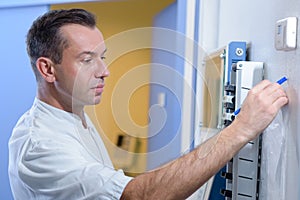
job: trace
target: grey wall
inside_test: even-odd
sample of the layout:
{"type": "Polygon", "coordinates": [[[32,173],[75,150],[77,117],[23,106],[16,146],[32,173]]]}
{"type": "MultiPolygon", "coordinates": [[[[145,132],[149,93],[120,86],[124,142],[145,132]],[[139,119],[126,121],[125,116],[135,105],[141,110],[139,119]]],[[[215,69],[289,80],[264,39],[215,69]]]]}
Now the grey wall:
{"type": "Polygon", "coordinates": [[[263,140],[263,151],[264,159],[263,174],[264,180],[262,180],[263,188],[262,199],[272,199],[272,195],[277,199],[299,199],[299,162],[300,156],[299,151],[300,143],[299,126],[300,122],[299,103],[300,81],[300,50],[299,25],[297,39],[299,47],[296,50],[287,52],[281,51],[276,51],[274,46],[275,24],[276,21],[283,18],[293,16],[300,18],[300,4],[298,0],[254,0],[250,1],[242,0],[228,0],[224,1],[220,1],[220,11],[217,43],[219,47],[223,46],[234,40],[245,40],[251,43],[250,56],[250,60],[265,62],[265,78],[274,82],[285,74],[288,78],[288,82],[284,84],[290,100],[289,105],[285,107],[273,123],[267,130],[263,140]],[[279,196],[274,196],[277,194],[283,193],[279,196]],[[270,177],[275,175],[277,177],[270,177]]]}

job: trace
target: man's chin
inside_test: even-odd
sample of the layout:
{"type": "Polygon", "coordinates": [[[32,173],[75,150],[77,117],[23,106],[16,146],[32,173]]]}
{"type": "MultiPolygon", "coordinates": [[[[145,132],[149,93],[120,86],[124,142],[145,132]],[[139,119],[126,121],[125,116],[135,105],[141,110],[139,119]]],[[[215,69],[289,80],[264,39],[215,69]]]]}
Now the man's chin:
{"type": "Polygon", "coordinates": [[[100,104],[101,100],[101,98],[97,99],[96,98],[94,102],[93,105],[97,105],[100,104]]]}
{"type": "Polygon", "coordinates": [[[92,99],[86,100],[74,100],[73,98],[73,106],[76,105],[81,106],[85,107],[83,106],[90,106],[99,104],[101,101],[101,97],[99,96],[92,99]]]}
{"type": "Polygon", "coordinates": [[[100,95],[98,95],[94,97],[93,105],[96,105],[100,103],[101,101],[102,96],[100,95]]]}

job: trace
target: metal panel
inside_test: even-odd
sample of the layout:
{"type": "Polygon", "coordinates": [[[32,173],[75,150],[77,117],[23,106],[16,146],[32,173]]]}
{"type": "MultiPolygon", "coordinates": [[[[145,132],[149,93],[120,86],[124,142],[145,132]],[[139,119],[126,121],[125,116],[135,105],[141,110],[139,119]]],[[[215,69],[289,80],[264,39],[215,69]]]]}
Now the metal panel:
{"type": "MultiPolygon", "coordinates": [[[[239,110],[243,101],[246,97],[249,90],[260,81],[263,79],[263,62],[255,62],[245,61],[246,57],[247,47],[246,42],[233,42],[228,45],[225,58],[226,60],[225,81],[224,104],[224,110],[223,119],[225,127],[231,124],[235,116],[239,112],[234,112],[234,110],[239,110]]],[[[260,168],[260,161],[261,137],[259,137],[244,146],[233,158],[227,165],[227,171],[223,175],[226,179],[226,189],[223,189],[222,192],[227,200],[231,199],[236,200],[243,200],[241,199],[253,200],[258,199],[258,195],[260,168]]]]}

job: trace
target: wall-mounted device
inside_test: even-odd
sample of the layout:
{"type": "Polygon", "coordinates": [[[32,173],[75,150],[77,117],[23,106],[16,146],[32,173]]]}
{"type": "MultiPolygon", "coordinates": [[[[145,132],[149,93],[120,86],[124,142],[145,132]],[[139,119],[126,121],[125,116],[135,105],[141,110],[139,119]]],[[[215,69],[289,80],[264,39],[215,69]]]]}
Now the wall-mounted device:
{"type": "MultiPolygon", "coordinates": [[[[224,87],[223,116],[223,121],[224,127],[229,126],[235,118],[235,113],[234,111],[240,108],[250,89],[263,79],[263,62],[258,62],[246,61],[247,46],[245,42],[233,42],[228,45],[225,58],[226,62],[224,73],[225,83],[224,87]]],[[[258,199],[259,193],[260,160],[261,148],[261,137],[259,137],[250,142],[235,155],[231,161],[226,166],[226,172],[222,172],[222,177],[226,179],[226,188],[221,189],[221,192],[224,196],[226,200],[254,200],[258,199]]]]}
{"type": "Polygon", "coordinates": [[[283,50],[285,51],[292,50],[296,49],[297,43],[297,18],[295,17],[290,17],[283,19],[279,20],[276,22],[275,31],[275,48],[278,50],[283,50]]]}
{"type": "MultiPolygon", "coordinates": [[[[246,144],[246,146],[239,151],[237,155],[233,158],[232,169],[232,191],[233,199],[247,199],[256,200],[259,195],[259,177],[261,148],[261,138],[259,137],[254,140],[246,144]]],[[[259,82],[263,79],[263,62],[239,61],[241,62],[237,62],[236,69],[236,94],[235,103],[236,109],[241,107],[242,103],[246,97],[249,90],[259,82]]]]}
{"type": "MultiPolygon", "coordinates": [[[[241,41],[233,41],[221,49],[208,55],[205,61],[205,80],[206,86],[203,93],[204,103],[203,114],[204,112],[203,123],[204,127],[219,129],[219,130],[228,126],[234,121],[237,112],[234,112],[240,108],[250,89],[263,79],[263,68],[264,64],[260,62],[247,61],[247,56],[250,46],[247,42],[241,41]]],[[[216,176],[212,179],[200,190],[205,198],[203,199],[247,200],[257,200],[259,196],[260,164],[261,146],[262,142],[260,136],[254,140],[250,142],[235,155],[219,172],[216,176]],[[208,190],[211,195],[206,195],[208,190]],[[215,195],[220,191],[221,194],[215,195]]]]}

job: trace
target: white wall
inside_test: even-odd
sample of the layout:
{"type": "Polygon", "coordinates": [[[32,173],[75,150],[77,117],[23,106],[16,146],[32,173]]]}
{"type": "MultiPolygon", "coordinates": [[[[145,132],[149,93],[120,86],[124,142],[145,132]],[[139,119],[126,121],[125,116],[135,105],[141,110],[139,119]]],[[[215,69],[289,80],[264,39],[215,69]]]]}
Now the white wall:
{"type": "Polygon", "coordinates": [[[289,105],[282,109],[282,115],[280,114],[264,135],[263,142],[263,154],[265,159],[262,174],[265,179],[262,180],[263,188],[261,199],[299,199],[299,166],[300,154],[299,150],[300,144],[300,129],[298,124],[300,124],[299,100],[300,86],[300,49],[299,26],[298,29],[298,49],[289,52],[277,51],[274,47],[274,42],[275,22],[280,19],[291,16],[295,16],[300,18],[300,4],[298,0],[253,0],[249,1],[243,0],[228,0],[224,1],[219,1],[219,18],[218,37],[215,38],[218,44],[217,47],[221,47],[234,40],[245,40],[251,43],[250,56],[250,60],[257,61],[263,61],[265,64],[265,78],[274,82],[285,74],[288,78],[288,82],[284,84],[290,100],[289,105]],[[282,196],[275,196],[279,191],[282,196]],[[270,177],[276,174],[276,177],[270,177]]]}

